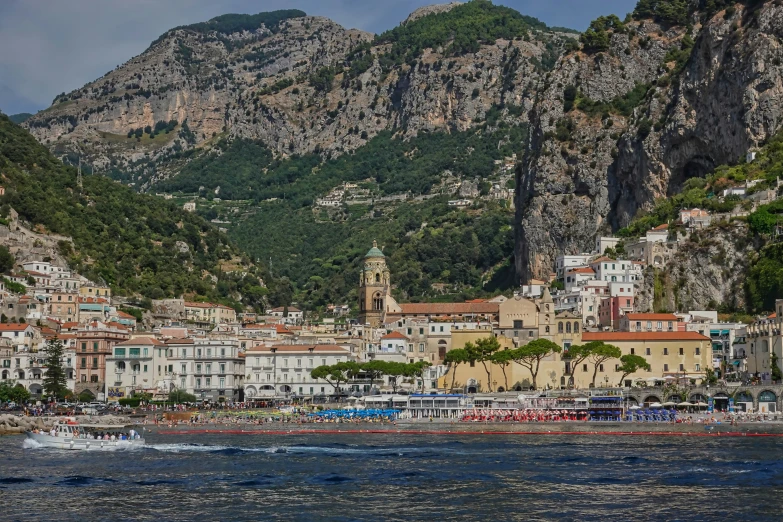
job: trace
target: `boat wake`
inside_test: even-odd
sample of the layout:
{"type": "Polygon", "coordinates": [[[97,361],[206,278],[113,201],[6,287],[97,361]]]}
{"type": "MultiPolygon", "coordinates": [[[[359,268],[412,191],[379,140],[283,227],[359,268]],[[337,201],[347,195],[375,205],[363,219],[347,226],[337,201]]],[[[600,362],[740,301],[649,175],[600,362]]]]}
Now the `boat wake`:
{"type": "Polygon", "coordinates": [[[419,447],[344,447],[322,446],[301,446],[297,445],[285,446],[252,447],[194,444],[172,444],[149,444],[144,447],[155,451],[171,453],[204,453],[229,455],[249,453],[284,454],[302,454],[351,455],[394,456],[401,456],[426,453],[434,451],[433,448],[419,447]]]}
{"type": "Polygon", "coordinates": [[[38,442],[34,440],[26,437],[22,445],[23,449],[38,449],[43,448],[43,445],[38,442]]]}

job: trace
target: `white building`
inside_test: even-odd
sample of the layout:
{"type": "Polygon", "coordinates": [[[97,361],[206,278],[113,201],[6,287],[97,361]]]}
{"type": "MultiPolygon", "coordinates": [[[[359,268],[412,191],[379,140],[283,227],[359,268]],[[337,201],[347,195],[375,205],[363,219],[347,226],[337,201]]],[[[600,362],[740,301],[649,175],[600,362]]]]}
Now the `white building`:
{"type": "Polygon", "coordinates": [[[280,307],[270,310],[268,314],[280,320],[278,321],[287,324],[299,324],[303,321],[304,311],[292,306],[286,307],[280,307]]]}
{"type": "MultiPolygon", "coordinates": [[[[301,397],[311,397],[317,395],[328,396],[334,394],[334,388],[325,380],[311,378],[311,371],[319,366],[331,365],[352,360],[352,356],[348,350],[336,345],[275,345],[273,346],[256,346],[246,352],[245,362],[247,378],[244,384],[246,402],[256,399],[289,397],[295,395],[301,397]]],[[[346,384],[341,388],[348,389],[346,384]]]]}
{"type": "Polygon", "coordinates": [[[237,338],[226,336],[214,336],[206,338],[184,339],[171,339],[167,341],[167,363],[161,372],[156,367],[156,378],[165,380],[170,389],[181,389],[196,396],[199,400],[215,402],[228,401],[239,401],[242,395],[241,390],[244,383],[244,359],[239,352],[239,344],[237,338]]]}
{"type": "Polygon", "coordinates": [[[620,241],[620,238],[614,237],[608,236],[610,237],[597,237],[596,239],[595,252],[599,255],[604,255],[607,249],[615,249],[620,241]]]}
{"type": "Polygon", "coordinates": [[[167,394],[164,377],[158,378],[158,368],[163,369],[167,363],[167,349],[166,344],[152,337],[138,337],[116,344],[112,349],[112,353],[106,357],[106,394],[107,400],[116,400],[120,398],[131,396],[135,393],[144,392],[155,394],[167,394]]]}
{"type": "Polygon", "coordinates": [[[382,336],[377,344],[370,344],[368,351],[371,358],[387,361],[398,362],[407,362],[407,351],[410,340],[407,336],[397,331],[392,332],[382,336]]]}
{"type": "Polygon", "coordinates": [[[600,281],[613,282],[634,282],[642,280],[642,273],[641,266],[629,260],[616,260],[606,257],[601,257],[590,263],[590,267],[595,271],[595,279],[600,281]]]}
{"type": "Polygon", "coordinates": [[[194,202],[187,202],[183,204],[183,210],[189,212],[194,212],[196,209],[196,203],[194,202]]]}
{"type": "Polygon", "coordinates": [[[590,260],[593,256],[590,254],[579,254],[577,255],[561,255],[557,256],[555,266],[556,264],[556,276],[558,281],[563,281],[566,271],[571,268],[582,267],[587,266],[590,260]]]}
{"type": "Polygon", "coordinates": [[[578,267],[574,268],[570,268],[566,269],[564,280],[564,284],[566,292],[571,292],[578,288],[584,286],[589,281],[596,280],[596,273],[594,269],[590,267],[578,267]]]}

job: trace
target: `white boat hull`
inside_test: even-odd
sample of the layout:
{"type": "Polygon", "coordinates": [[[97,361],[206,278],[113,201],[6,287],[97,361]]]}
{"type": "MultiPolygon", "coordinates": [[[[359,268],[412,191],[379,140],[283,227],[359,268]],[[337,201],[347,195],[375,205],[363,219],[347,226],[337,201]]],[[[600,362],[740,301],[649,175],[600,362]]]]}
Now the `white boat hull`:
{"type": "Polygon", "coordinates": [[[146,445],[144,439],[122,440],[100,440],[85,438],[76,438],[69,436],[42,434],[27,432],[26,434],[27,438],[46,448],[51,448],[67,450],[92,450],[92,451],[124,449],[130,449],[146,445]]]}

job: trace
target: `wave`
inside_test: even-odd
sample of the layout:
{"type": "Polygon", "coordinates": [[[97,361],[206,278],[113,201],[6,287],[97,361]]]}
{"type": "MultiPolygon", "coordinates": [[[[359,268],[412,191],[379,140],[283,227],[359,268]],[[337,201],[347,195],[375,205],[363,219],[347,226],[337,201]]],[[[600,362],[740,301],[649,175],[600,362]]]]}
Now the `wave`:
{"type": "Polygon", "coordinates": [[[43,448],[43,445],[36,441],[36,440],[29,438],[25,438],[22,445],[23,449],[38,449],[43,448]]]}
{"type": "Polygon", "coordinates": [[[422,447],[372,447],[368,448],[347,446],[341,444],[325,446],[287,445],[283,446],[253,447],[195,444],[172,444],[150,444],[144,447],[155,451],[173,453],[188,453],[188,452],[217,454],[230,456],[248,453],[287,454],[312,454],[345,455],[399,456],[405,456],[411,454],[420,455],[436,451],[432,448],[422,447]]]}
{"type": "Polygon", "coordinates": [[[30,483],[35,481],[29,478],[23,477],[7,477],[5,478],[0,478],[0,484],[15,484],[30,483]]]}

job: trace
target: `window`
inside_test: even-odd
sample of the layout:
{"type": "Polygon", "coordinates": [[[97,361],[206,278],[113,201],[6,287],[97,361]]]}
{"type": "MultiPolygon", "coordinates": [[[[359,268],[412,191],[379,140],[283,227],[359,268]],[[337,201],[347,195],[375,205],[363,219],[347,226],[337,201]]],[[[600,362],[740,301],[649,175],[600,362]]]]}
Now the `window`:
{"type": "Polygon", "coordinates": [[[668,355],[668,349],[669,348],[665,347],[663,349],[663,355],[668,355]]]}
{"type": "Polygon", "coordinates": [[[146,373],[148,370],[148,365],[145,364],[143,367],[143,371],[146,373]]]}
{"type": "Polygon", "coordinates": [[[82,357],[81,360],[81,368],[84,369],[85,369],[87,364],[86,362],[86,358],[84,357],[82,357]]]}
{"type": "Polygon", "coordinates": [[[599,372],[604,372],[604,366],[603,364],[599,364],[599,372]]]}
{"type": "Polygon", "coordinates": [[[530,338],[534,337],[532,336],[534,335],[532,330],[528,332],[528,337],[530,338]]]}
{"type": "Polygon", "coordinates": [[[183,358],[187,358],[187,351],[184,347],[182,350],[182,356],[183,358]]]}
{"type": "Polygon", "coordinates": [[[648,348],[646,348],[646,352],[645,352],[647,356],[651,355],[651,350],[648,346],[648,348]]]}
{"type": "Polygon", "coordinates": [[[679,355],[684,355],[684,348],[680,347],[679,350],[679,355]]]}
{"type": "Polygon", "coordinates": [[[225,356],[226,354],[226,352],[225,348],[221,348],[221,356],[225,356]]]}
{"type": "Polygon", "coordinates": [[[697,347],[695,349],[695,355],[700,355],[700,349],[701,348],[697,347]]]}
{"type": "Polygon", "coordinates": [[[664,364],[663,370],[665,371],[663,372],[668,372],[669,370],[668,364],[664,364]]]}
{"type": "Polygon", "coordinates": [[[563,333],[563,324],[562,322],[558,322],[558,333],[563,333]]]}
{"type": "Polygon", "coordinates": [[[408,351],[409,353],[413,353],[414,351],[414,345],[411,343],[412,344],[408,344],[408,351]]]}
{"type": "Polygon", "coordinates": [[[583,364],[583,371],[585,372],[589,371],[588,370],[587,364],[583,364]]]}
{"type": "Polygon", "coordinates": [[[657,323],[657,329],[662,329],[662,323],[663,322],[659,321],[657,323]]]}
{"type": "Polygon", "coordinates": [[[225,363],[221,363],[220,366],[220,374],[225,374],[226,372],[226,367],[225,363]]]}
{"type": "Polygon", "coordinates": [[[98,347],[99,343],[97,342],[93,342],[93,352],[97,352],[98,351],[98,347]]]}
{"type": "Polygon", "coordinates": [[[211,348],[207,348],[206,351],[206,353],[207,357],[211,357],[212,353],[212,352],[211,348]]]}
{"type": "Polygon", "coordinates": [[[424,329],[423,328],[419,328],[419,334],[422,335],[423,335],[424,331],[424,329]]]}
{"type": "Polygon", "coordinates": [[[419,343],[419,352],[422,353],[425,351],[425,344],[423,343],[419,343]]]}
{"type": "Polygon", "coordinates": [[[201,378],[196,378],[196,388],[201,388],[201,378]]]}
{"type": "Polygon", "coordinates": [[[641,323],[642,322],[638,321],[636,323],[636,329],[639,330],[641,329],[641,323]]]}
{"type": "Polygon", "coordinates": [[[115,357],[124,357],[125,355],[125,349],[123,348],[115,348],[115,357]]]}
{"type": "Polygon", "coordinates": [[[206,377],[205,380],[206,387],[210,387],[211,385],[211,379],[210,377],[206,377]]]}
{"type": "Polygon", "coordinates": [[[196,373],[198,373],[200,374],[202,370],[202,365],[200,364],[196,364],[196,373]]]}
{"type": "Polygon", "coordinates": [[[301,368],[302,364],[302,360],[301,358],[297,358],[296,363],[297,368],[301,368]]]}
{"type": "Polygon", "coordinates": [[[202,351],[199,347],[199,349],[197,349],[197,357],[202,357],[202,351]]]}
{"type": "Polygon", "coordinates": [[[324,358],[323,357],[321,365],[326,366],[327,364],[327,360],[328,359],[324,358]]]}
{"type": "Polygon", "coordinates": [[[571,324],[572,323],[568,322],[566,324],[566,333],[571,333],[571,324]]]}
{"type": "Polygon", "coordinates": [[[685,370],[684,365],[685,364],[681,364],[679,365],[679,369],[682,373],[685,370]]]}
{"type": "Polygon", "coordinates": [[[82,342],[81,345],[81,350],[82,352],[86,352],[87,350],[87,344],[86,342],[82,342]]]}
{"type": "Polygon", "coordinates": [[[700,364],[695,364],[695,371],[698,372],[700,371],[700,364]]]}
{"type": "Polygon", "coordinates": [[[211,374],[211,363],[206,363],[205,367],[206,371],[205,373],[207,374],[211,374]]]}
{"type": "Polygon", "coordinates": [[[630,348],[630,353],[631,355],[635,355],[635,348],[630,348]]]}
{"type": "Polygon", "coordinates": [[[187,367],[185,363],[181,364],[181,372],[179,373],[186,374],[187,372],[187,367]]]}
{"type": "Polygon", "coordinates": [[[225,387],[225,378],[221,377],[220,379],[219,377],[219,387],[220,389],[224,389],[225,387]]]}
{"type": "Polygon", "coordinates": [[[143,348],[143,353],[144,357],[148,357],[148,348],[143,348]]]}
{"type": "Polygon", "coordinates": [[[93,357],[92,361],[92,365],[93,369],[99,368],[98,367],[98,359],[97,357],[93,357]]]}
{"type": "Polygon", "coordinates": [[[550,326],[546,325],[548,326],[545,326],[545,333],[550,333],[550,326]]]}

